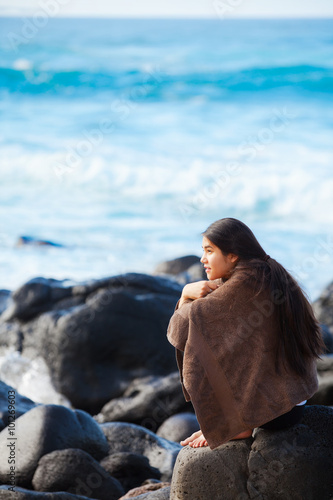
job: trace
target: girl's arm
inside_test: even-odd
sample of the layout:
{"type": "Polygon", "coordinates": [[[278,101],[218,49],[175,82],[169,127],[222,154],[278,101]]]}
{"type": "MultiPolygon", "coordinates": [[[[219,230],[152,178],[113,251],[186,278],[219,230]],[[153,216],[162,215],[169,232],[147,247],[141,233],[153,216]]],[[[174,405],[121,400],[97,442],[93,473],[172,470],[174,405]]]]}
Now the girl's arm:
{"type": "Polygon", "coordinates": [[[204,280],[199,282],[190,283],[184,286],[181,297],[179,302],[178,307],[180,307],[188,300],[194,300],[205,297],[207,295],[218,288],[221,285],[215,281],[208,281],[204,280]]]}

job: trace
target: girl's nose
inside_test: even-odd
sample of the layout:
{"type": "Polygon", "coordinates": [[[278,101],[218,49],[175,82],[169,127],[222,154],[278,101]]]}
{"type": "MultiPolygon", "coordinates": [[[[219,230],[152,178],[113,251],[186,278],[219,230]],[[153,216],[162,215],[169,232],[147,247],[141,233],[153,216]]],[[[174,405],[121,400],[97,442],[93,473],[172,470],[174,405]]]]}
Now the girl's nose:
{"type": "Polygon", "coordinates": [[[204,255],[203,255],[200,260],[201,263],[204,263],[205,261],[206,260],[204,255]]]}

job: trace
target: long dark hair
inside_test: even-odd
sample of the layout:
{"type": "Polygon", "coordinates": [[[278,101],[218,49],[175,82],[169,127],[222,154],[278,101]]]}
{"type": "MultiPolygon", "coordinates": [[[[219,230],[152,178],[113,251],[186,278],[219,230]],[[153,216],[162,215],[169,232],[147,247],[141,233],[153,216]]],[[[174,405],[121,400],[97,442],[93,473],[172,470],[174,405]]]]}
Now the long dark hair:
{"type": "Polygon", "coordinates": [[[251,230],[239,220],[231,218],[223,218],[210,225],[203,235],[219,248],[224,255],[233,254],[238,256],[238,261],[233,271],[233,275],[237,276],[241,279],[248,278],[249,282],[253,283],[258,293],[263,290],[268,290],[271,298],[275,305],[274,309],[281,333],[277,341],[277,360],[279,354],[299,375],[304,375],[306,371],[306,358],[318,358],[325,350],[320,327],[314,315],[310,302],[296,281],[284,267],[274,259],[268,256],[259,243],[251,230]]]}

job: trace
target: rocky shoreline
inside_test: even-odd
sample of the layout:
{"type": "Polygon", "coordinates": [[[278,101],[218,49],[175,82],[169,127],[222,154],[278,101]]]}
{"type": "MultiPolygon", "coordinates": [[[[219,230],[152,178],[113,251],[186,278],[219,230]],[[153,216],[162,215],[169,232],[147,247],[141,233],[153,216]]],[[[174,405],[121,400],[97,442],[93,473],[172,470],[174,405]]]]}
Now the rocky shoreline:
{"type": "Polygon", "coordinates": [[[167,325],[185,283],[203,278],[201,265],[197,256],[187,256],[161,265],[150,275],[131,273],[78,284],[67,281],[39,278],[30,281],[14,292],[0,290],[0,450],[0,498],[9,498],[15,490],[17,498],[121,500],[125,498],[183,500],[218,499],[291,498],[332,500],[333,473],[333,285],[329,286],[314,304],[314,310],[323,327],[323,334],[328,352],[318,363],[319,390],[309,402],[302,422],[290,430],[277,433],[259,430],[247,440],[225,444],[219,451],[182,449],[178,442],[198,428],[191,404],[184,402],[173,349],[166,340],[167,325]],[[210,494],[204,487],[209,481],[210,494]]]}

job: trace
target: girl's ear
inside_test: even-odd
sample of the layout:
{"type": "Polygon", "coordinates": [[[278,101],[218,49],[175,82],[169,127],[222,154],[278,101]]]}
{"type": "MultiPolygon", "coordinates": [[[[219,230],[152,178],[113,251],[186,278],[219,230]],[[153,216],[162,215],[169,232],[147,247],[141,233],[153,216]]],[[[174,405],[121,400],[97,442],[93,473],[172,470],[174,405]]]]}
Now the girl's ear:
{"type": "Polygon", "coordinates": [[[239,259],[239,257],[237,255],[230,253],[229,256],[231,263],[234,263],[238,261],[239,259]]]}

